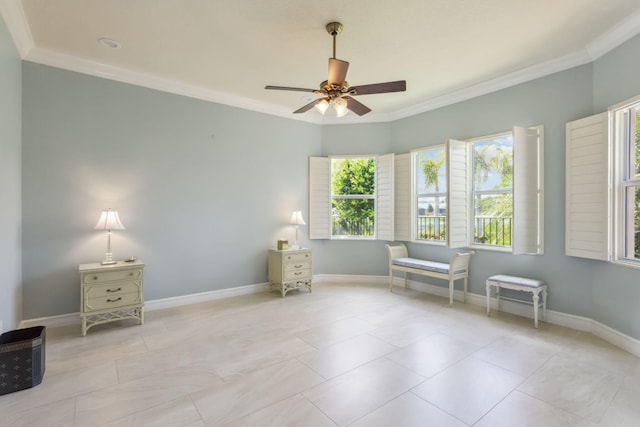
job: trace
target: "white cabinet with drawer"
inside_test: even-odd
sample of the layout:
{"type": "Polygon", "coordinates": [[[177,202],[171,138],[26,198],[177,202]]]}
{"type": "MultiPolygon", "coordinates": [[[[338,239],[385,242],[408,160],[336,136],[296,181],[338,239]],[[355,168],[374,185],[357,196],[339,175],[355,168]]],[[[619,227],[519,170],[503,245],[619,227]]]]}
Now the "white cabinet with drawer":
{"type": "Polygon", "coordinates": [[[284,297],[288,291],[306,286],[311,293],[312,269],[312,253],[310,249],[290,250],[279,250],[271,249],[269,252],[268,266],[269,270],[269,280],[271,287],[280,290],[282,297],[284,297]]]}
{"type": "Polygon", "coordinates": [[[127,262],[120,261],[112,265],[102,265],[98,263],[82,264],[78,266],[81,279],[81,300],[80,304],[81,326],[81,332],[84,337],[88,329],[95,325],[129,318],[139,319],[140,325],[144,323],[144,310],[143,275],[144,263],[139,261],[127,262]]]}

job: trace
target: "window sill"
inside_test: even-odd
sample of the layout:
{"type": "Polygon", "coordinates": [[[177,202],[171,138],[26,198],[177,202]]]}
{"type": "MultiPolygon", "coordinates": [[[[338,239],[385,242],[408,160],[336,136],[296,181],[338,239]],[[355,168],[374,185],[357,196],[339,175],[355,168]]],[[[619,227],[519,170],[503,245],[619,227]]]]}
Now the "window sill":
{"type": "Polygon", "coordinates": [[[446,247],[446,241],[438,241],[420,240],[412,240],[411,243],[423,245],[433,246],[437,246],[446,247]]]}
{"type": "Polygon", "coordinates": [[[484,250],[494,252],[500,252],[510,254],[512,253],[512,248],[510,247],[504,247],[485,245],[481,245],[473,244],[468,246],[470,249],[477,250],[484,250]]]}
{"type": "Polygon", "coordinates": [[[615,259],[617,260],[612,260],[611,263],[617,266],[625,267],[640,270],[640,261],[635,261],[623,259],[615,259]]]}

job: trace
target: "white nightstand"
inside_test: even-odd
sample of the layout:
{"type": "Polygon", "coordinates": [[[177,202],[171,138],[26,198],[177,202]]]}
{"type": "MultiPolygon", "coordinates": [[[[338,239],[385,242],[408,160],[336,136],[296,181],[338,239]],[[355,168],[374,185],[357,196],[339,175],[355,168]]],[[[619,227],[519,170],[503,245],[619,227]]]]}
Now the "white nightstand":
{"type": "Polygon", "coordinates": [[[282,250],[270,249],[268,262],[269,280],[272,288],[280,289],[283,299],[288,291],[306,286],[311,293],[312,281],[312,250],[304,248],[297,250],[282,250]]]}
{"type": "Polygon", "coordinates": [[[112,265],[101,265],[100,263],[80,264],[79,271],[81,278],[81,295],[80,312],[82,324],[81,332],[84,337],[88,329],[95,325],[130,318],[139,319],[140,324],[144,324],[144,312],[143,276],[144,264],[138,260],[133,262],[126,262],[120,261],[112,265]]]}

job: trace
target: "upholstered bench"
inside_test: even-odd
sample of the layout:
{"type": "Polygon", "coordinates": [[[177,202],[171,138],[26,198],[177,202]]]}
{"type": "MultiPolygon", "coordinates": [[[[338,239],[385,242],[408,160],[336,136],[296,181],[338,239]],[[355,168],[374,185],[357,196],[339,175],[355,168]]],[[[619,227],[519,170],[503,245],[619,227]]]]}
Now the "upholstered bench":
{"type": "MultiPolygon", "coordinates": [[[[543,309],[543,319],[546,320],[546,310],[547,286],[544,281],[516,276],[513,276],[500,274],[489,277],[486,281],[487,315],[490,315],[490,308],[491,288],[493,285],[496,289],[496,293],[498,312],[500,309],[500,289],[502,288],[520,291],[532,293],[532,303],[534,307],[534,326],[538,329],[538,310],[541,305],[543,309]],[[542,293],[542,301],[540,301],[540,293],[542,293]]],[[[503,299],[520,302],[527,302],[513,298],[507,298],[503,297],[503,299]]]]}
{"type": "Polygon", "coordinates": [[[408,257],[408,250],[404,244],[392,245],[385,245],[389,258],[389,282],[390,290],[393,290],[393,271],[402,271],[404,276],[405,289],[408,285],[407,280],[407,273],[411,273],[426,276],[447,280],[449,281],[449,295],[450,305],[453,305],[454,282],[459,279],[463,279],[464,301],[466,301],[470,257],[476,252],[472,251],[464,253],[457,253],[453,254],[448,264],[444,263],[408,257]]]}

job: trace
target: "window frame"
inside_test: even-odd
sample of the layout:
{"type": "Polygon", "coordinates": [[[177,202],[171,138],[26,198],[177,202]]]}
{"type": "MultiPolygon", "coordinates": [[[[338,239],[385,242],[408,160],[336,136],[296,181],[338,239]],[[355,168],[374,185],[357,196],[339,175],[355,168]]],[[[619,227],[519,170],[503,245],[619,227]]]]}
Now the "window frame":
{"type": "Polygon", "coordinates": [[[330,240],[377,240],[378,202],[378,155],[334,155],[328,157],[330,164],[330,195],[329,193],[331,218],[330,225],[330,240]],[[333,193],[333,165],[335,160],[352,160],[355,159],[373,159],[375,163],[374,167],[373,188],[373,194],[337,195],[333,193]],[[374,211],[372,230],[373,229],[371,236],[359,235],[334,235],[333,206],[333,201],[336,200],[373,200],[374,211]]]}
{"type": "Polygon", "coordinates": [[[513,217],[514,195],[514,189],[513,176],[511,187],[502,189],[479,190],[475,190],[474,155],[474,144],[478,142],[501,138],[506,136],[511,135],[511,166],[513,170],[512,174],[515,174],[514,159],[514,131],[505,131],[465,140],[468,144],[468,152],[470,157],[469,166],[469,207],[470,209],[468,229],[469,235],[469,247],[475,249],[482,249],[492,251],[511,253],[513,250],[513,238],[514,228],[513,217]],[[474,233],[476,224],[475,205],[475,195],[498,195],[501,194],[511,194],[512,214],[510,218],[510,238],[511,244],[507,246],[494,245],[475,242],[475,237],[474,233]]]}
{"type": "Polygon", "coordinates": [[[640,188],[640,177],[631,178],[631,156],[635,156],[635,150],[631,150],[635,144],[635,140],[631,138],[632,133],[635,137],[635,128],[633,134],[630,127],[636,122],[631,120],[630,109],[640,110],[640,95],[609,108],[611,127],[610,136],[613,148],[613,160],[609,166],[613,181],[613,220],[611,236],[613,252],[610,262],[628,267],[640,269],[640,257],[636,258],[627,256],[630,244],[632,253],[635,244],[634,235],[633,213],[628,211],[634,208],[629,204],[628,193],[631,188],[640,188]]]}
{"type": "Polygon", "coordinates": [[[447,223],[449,204],[449,190],[448,173],[447,148],[446,144],[439,144],[437,145],[429,146],[411,150],[410,154],[411,156],[411,241],[420,244],[443,246],[447,246],[448,242],[448,230],[447,223]],[[443,199],[447,210],[444,216],[445,226],[445,230],[444,239],[420,239],[418,235],[419,231],[418,226],[419,210],[419,199],[425,197],[439,197],[443,199]],[[417,181],[418,177],[419,159],[420,153],[437,150],[442,150],[443,156],[443,163],[441,167],[444,171],[446,185],[446,189],[438,192],[418,193],[419,185],[417,181]]]}

